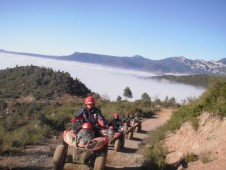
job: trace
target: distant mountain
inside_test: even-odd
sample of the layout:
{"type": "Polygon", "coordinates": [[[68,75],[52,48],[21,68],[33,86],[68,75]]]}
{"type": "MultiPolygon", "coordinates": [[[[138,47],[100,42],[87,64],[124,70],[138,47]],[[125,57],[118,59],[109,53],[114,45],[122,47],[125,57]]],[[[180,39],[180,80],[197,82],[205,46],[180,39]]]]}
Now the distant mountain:
{"type": "Polygon", "coordinates": [[[219,63],[226,64],[226,58],[222,58],[224,59],[218,60],[219,63]]]}
{"type": "Polygon", "coordinates": [[[225,75],[226,73],[226,65],[220,62],[211,61],[199,60],[191,60],[187,59],[184,57],[170,57],[172,58],[168,58],[158,61],[163,68],[162,69],[163,73],[175,73],[202,74],[225,75]]]}
{"type": "Polygon", "coordinates": [[[0,50],[1,53],[11,53],[21,55],[26,55],[36,57],[41,57],[54,59],[61,60],[74,61],[86,63],[98,64],[106,66],[110,66],[119,68],[136,70],[150,72],[157,74],[197,74],[220,75],[226,75],[226,57],[218,61],[192,60],[188,59],[182,56],[178,57],[173,57],[167,58],[160,60],[154,60],[148,59],[138,55],[131,57],[122,57],[106,55],[87,53],[82,53],[76,52],[71,55],[65,56],[51,56],[35,54],[15,52],[6,51],[4,50],[0,50]]]}

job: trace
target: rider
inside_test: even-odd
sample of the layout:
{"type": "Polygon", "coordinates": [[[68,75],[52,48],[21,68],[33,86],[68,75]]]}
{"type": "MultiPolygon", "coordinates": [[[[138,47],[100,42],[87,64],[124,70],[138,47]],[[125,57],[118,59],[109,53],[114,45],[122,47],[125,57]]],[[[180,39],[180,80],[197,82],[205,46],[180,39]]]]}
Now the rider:
{"type": "Polygon", "coordinates": [[[109,127],[113,126],[116,132],[119,130],[119,129],[123,124],[122,120],[119,118],[119,114],[118,113],[114,113],[113,117],[114,115],[114,119],[111,120],[108,124],[109,127]]]}
{"type": "Polygon", "coordinates": [[[130,115],[127,111],[125,115],[125,116],[122,121],[125,123],[127,123],[130,127],[130,122],[131,120],[130,115]]]}
{"type": "Polygon", "coordinates": [[[106,121],[104,117],[101,112],[101,110],[96,107],[95,106],[95,100],[92,96],[88,96],[85,100],[85,107],[84,107],[76,114],[75,115],[71,120],[72,124],[73,123],[77,120],[83,120],[83,124],[84,123],[86,122],[91,123],[93,129],[95,133],[95,137],[99,137],[100,135],[100,127],[105,128],[106,128],[106,121]]]}
{"type": "Polygon", "coordinates": [[[140,120],[139,115],[138,111],[137,113],[136,111],[133,115],[133,119],[136,121],[139,121],[140,120]]]}

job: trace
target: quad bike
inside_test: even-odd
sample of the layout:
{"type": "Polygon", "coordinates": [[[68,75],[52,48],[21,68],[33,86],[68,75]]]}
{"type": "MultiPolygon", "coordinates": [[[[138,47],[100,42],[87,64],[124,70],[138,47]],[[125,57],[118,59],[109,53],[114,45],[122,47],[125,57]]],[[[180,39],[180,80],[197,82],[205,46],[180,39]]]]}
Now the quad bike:
{"type": "Polygon", "coordinates": [[[73,130],[65,130],[63,136],[64,141],[62,145],[58,145],[56,149],[52,161],[53,159],[54,169],[56,170],[67,169],[83,169],[80,167],[84,166],[89,168],[90,169],[99,170],[103,170],[105,166],[108,150],[108,145],[109,139],[106,137],[98,137],[91,139],[90,138],[86,144],[82,143],[78,143],[78,133],[73,130]]]}
{"type": "Polygon", "coordinates": [[[124,124],[121,128],[121,129],[124,133],[125,138],[130,139],[128,140],[132,140],[133,136],[133,127],[130,126],[129,123],[124,123],[124,124]]]}
{"type": "Polygon", "coordinates": [[[113,146],[115,151],[117,152],[123,149],[124,147],[125,141],[124,136],[124,132],[119,130],[120,131],[116,132],[113,126],[111,126],[107,129],[105,129],[101,131],[102,135],[108,137],[109,139],[109,146],[113,146]]]}
{"type": "Polygon", "coordinates": [[[136,133],[140,133],[141,131],[141,121],[139,120],[133,119],[133,121],[132,119],[130,123],[131,125],[135,131],[136,133]]]}

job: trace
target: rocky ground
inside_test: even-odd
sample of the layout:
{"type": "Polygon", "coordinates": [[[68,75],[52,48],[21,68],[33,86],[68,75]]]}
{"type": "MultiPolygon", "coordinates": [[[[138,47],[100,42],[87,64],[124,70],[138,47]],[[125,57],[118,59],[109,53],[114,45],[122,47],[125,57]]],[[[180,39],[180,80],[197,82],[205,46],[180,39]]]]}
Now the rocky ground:
{"type": "MultiPolygon", "coordinates": [[[[127,140],[126,138],[125,145],[125,149],[121,152],[116,152],[112,149],[110,147],[107,159],[106,170],[123,169],[131,169],[136,170],[140,169],[143,158],[141,154],[136,153],[137,149],[139,148],[139,144],[147,137],[147,132],[154,129],[159,126],[163,124],[169,118],[171,114],[171,110],[163,110],[153,117],[154,118],[144,120],[142,127],[142,133],[134,133],[134,140],[127,140]]],[[[44,145],[30,146],[26,147],[22,152],[12,155],[0,156],[0,169],[3,170],[14,169],[21,170],[25,170],[29,169],[34,170],[43,170],[52,169],[52,159],[56,146],[62,142],[58,139],[52,139],[43,144],[44,145]]]]}

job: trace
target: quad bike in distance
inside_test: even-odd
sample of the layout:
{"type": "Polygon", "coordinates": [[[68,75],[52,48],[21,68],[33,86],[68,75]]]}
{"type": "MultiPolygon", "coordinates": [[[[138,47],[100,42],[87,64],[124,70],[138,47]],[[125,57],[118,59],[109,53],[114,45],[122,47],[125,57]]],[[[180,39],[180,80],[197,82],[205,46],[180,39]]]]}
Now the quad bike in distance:
{"type": "Polygon", "coordinates": [[[87,143],[81,142],[78,141],[79,138],[82,139],[79,135],[79,133],[83,128],[77,132],[74,131],[76,130],[65,130],[63,135],[63,139],[64,141],[62,145],[58,145],[56,149],[52,161],[53,159],[54,168],[55,170],[70,169],[82,169],[83,166],[87,167],[90,169],[99,170],[103,170],[105,166],[107,157],[109,139],[106,137],[97,137],[92,139],[88,139],[87,143]]]}
{"type": "Polygon", "coordinates": [[[132,119],[130,123],[133,128],[134,129],[136,133],[140,133],[141,131],[141,126],[142,128],[141,124],[142,124],[140,120],[134,119],[132,119]]]}
{"type": "Polygon", "coordinates": [[[111,125],[108,129],[104,129],[101,131],[102,135],[109,138],[109,146],[113,146],[115,151],[118,152],[124,148],[125,141],[124,136],[124,132],[120,130],[119,131],[115,131],[114,127],[112,126],[111,125]]]}
{"type": "Polygon", "coordinates": [[[131,127],[129,123],[124,123],[124,125],[120,128],[124,133],[124,137],[130,140],[132,140],[133,136],[133,127],[131,127]]]}

